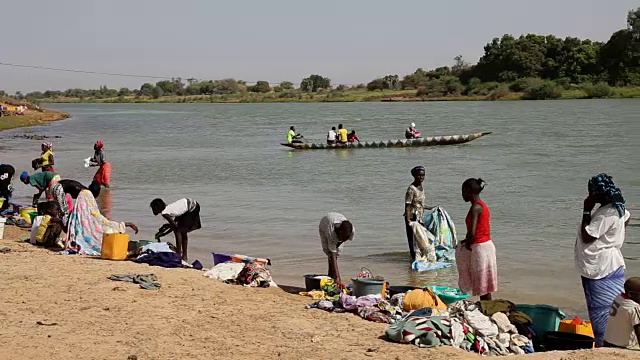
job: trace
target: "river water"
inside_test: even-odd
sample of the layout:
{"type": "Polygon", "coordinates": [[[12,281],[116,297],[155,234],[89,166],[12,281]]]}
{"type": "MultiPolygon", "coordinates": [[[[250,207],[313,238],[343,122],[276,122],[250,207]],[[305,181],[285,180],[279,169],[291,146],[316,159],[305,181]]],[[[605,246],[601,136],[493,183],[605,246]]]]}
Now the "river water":
{"type": "MultiPolygon", "coordinates": [[[[492,235],[497,246],[501,297],[528,303],[546,302],[582,313],[585,306],[579,277],[573,266],[573,248],[589,176],[608,171],[622,190],[636,220],[640,205],[640,100],[577,100],[569,101],[277,104],[75,104],[50,106],[71,113],[73,118],[43,127],[8,131],[0,134],[0,161],[25,169],[39,153],[39,141],[13,139],[13,134],[31,133],[63,136],[54,140],[57,172],[88,184],[95,169],[84,169],[82,160],[92,154],[92,144],[99,138],[105,142],[107,159],[113,164],[112,188],[101,195],[100,203],[111,218],[136,222],[141,230],[139,239],[151,239],[162,220],[151,215],[148,203],[157,196],[172,201],[186,196],[201,202],[203,229],[190,235],[190,257],[211,266],[211,250],[272,258],[275,281],[300,286],[305,273],[325,273],[327,265],[318,236],[318,222],[329,211],[342,212],[354,223],[357,238],[346,246],[339,265],[345,280],[365,267],[395,284],[429,284],[456,285],[456,268],[418,274],[410,271],[402,214],[405,189],[411,183],[410,168],[421,163],[427,170],[425,185],[428,205],[442,205],[457,223],[459,237],[464,237],[464,217],[469,206],[460,197],[461,184],[467,177],[482,177],[488,184],[482,196],[492,209],[492,235]],[[425,136],[493,131],[491,135],[464,145],[424,148],[291,151],[279,145],[290,125],[295,125],[309,140],[324,141],[326,131],[339,123],[356,130],[363,141],[399,138],[412,121],[425,136]]],[[[640,227],[629,226],[624,251],[629,274],[640,275],[640,227]]],[[[17,182],[16,198],[27,202],[33,190],[17,182]]]]}

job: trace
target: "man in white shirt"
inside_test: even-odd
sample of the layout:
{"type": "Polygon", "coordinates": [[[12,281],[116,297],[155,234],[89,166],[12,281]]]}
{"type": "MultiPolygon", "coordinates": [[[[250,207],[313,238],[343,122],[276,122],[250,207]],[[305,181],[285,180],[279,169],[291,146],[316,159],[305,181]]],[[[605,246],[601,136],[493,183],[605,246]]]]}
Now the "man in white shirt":
{"type": "Polygon", "coordinates": [[[331,127],[333,128],[328,132],[327,137],[327,143],[328,145],[332,145],[336,143],[337,137],[336,129],[335,127],[331,127]]]}
{"type": "Polygon", "coordinates": [[[337,260],[342,246],[344,242],[353,240],[354,230],[352,223],[343,215],[335,212],[330,212],[321,219],[319,226],[319,233],[323,250],[328,259],[328,276],[332,278],[337,284],[342,284],[338,267],[337,260]]]}
{"type": "Polygon", "coordinates": [[[639,349],[640,331],[640,277],[631,277],[624,284],[625,292],[616,297],[610,311],[604,339],[604,345],[608,347],[612,347],[632,349],[639,349]]]}
{"type": "Polygon", "coordinates": [[[195,200],[188,198],[184,198],[176,201],[168,205],[161,199],[157,198],[152,201],[150,206],[154,215],[161,215],[167,220],[168,224],[163,225],[154,238],[158,239],[174,231],[176,242],[177,253],[181,255],[184,261],[188,261],[187,245],[188,247],[188,233],[201,228],[200,214],[200,206],[195,200]]]}

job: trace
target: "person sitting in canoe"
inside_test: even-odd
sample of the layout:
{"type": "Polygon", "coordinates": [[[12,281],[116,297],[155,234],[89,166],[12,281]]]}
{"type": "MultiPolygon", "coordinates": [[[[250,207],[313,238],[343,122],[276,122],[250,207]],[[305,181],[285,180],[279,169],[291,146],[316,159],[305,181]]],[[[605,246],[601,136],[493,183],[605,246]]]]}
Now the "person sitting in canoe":
{"type": "Polygon", "coordinates": [[[286,137],[287,141],[288,144],[297,143],[302,143],[301,139],[303,138],[303,135],[298,133],[299,134],[296,133],[295,128],[294,126],[291,126],[289,131],[288,132],[286,137]]]}
{"type": "Polygon", "coordinates": [[[328,132],[327,137],[327,143],[328,145],[332,145],[336,143],[337,139],[337,136],[336,127],[332,127],[330,131],[328,132]]]}
{"type": "Polygon", "coordinates": [[[405,134],[405,138],[408,139],[417,139],[422,137],[421,133],[417,130],[415,126],[416,126],[415,123],[411,123],[409,128],[406,129],[405,134]]]}
{"type": "Polygon", "coordinates": [[[338,129],[338,143],[343,144],[347,144],[348,140],[348,132],[346,128],[344,128],[342,124],[339,124],[338,129]]]}
{"type": "Polygon", "coordinates": [[[356,130],[352,130],[352,132],[347,135],[347,139],[349,143],[354,143],[356,140],[359,144],[360,142],[360,141],[355,131],[356,130]]]}

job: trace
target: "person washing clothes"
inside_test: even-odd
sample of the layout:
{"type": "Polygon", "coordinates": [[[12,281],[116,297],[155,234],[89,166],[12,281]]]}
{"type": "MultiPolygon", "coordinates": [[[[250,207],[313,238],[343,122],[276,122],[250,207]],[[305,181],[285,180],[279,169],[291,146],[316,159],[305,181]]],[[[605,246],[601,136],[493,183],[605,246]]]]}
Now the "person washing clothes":
{"type": "Polygon", "coordinates": [[[624,283],[624,292],[620,294],[615,298],[611,307],[604,337],[604,347],[622,348],[640,350],[640,277],[631,277],[624,283]]]}
{"type": "Polygon", "coordinates": [[[98,170],[94,176],[94,180],[100,185],[108,189],[110,185],[111,167],[110,163],[107,161],[104,152],[104,143],[99,139],[94,145],[94,155],[90,158],[89,162],[89,166],[96,167],[94,166],[99,166],[98,170]]]}
{"type": "Polygon", "coordinates": [[[621,252],[621,248],[625,240],[625,231],[631,215],[625,208],[625,201],[619,188],[615,186],[612,177],[603,173],[591,178],[588,183],[588,195],[583,204],[583,212],[582,219],[575,244],[575,262],[576,268],[581,276],[589,316],[596,340],[596,347],[602,347],[611,306],[615,298],[624,291],[625,273],[625,262],[621,252]],[[595,204],[601,205],[594,211],[595,204]]]}
{"type": "Polygon", "coordinates": [[[51,188],[53,186],[59,181],[60,181],[60,177],[57,173],[48,171],[44,172],[39,172],[29,175],[28,171],[23,171],[20,176],[20,180],[26,185],[30,185],[36,188],[39,192],[34,195],[32,203],[33,206],[37,206],[38,201],[44,191],[47,199],[52,199],[51,188]]]}
{"type": "Polygon", "coordinates": [[[344,215],[334,212],[330,212],[321,219],[319,226],[319,233],[323,250],[328,259],[328,276],[332,278],[338,285],[342,283],[337,260],[342,246],[345,242],[353,240],[354,234],[354,229],[352,224],[344,215]]]}
{"type": "Polygon", "coordinates": [[[32,166],[35,171],[39,168],[44,172],[52,172],[54,171],[53,167],[54,163],[54,153],[52,150],[52,142],[44,142],[41,146],[42,153],[40,157],[32,161],[32,166]]]}
{"type": "Polygon", "coordinates": [[[177,253],[181,255],[184,261],[188,261],[188,233],[201,228],[200,211],[200,205],[195,200],[188,198],[184,198],[176,201],[168,205],[160,198],[156,198],[150,204],[154,216],[161,215],[167,220],[168,224],[163,225],[155,236],[158,240],[171,232],[174,232],[176,243],[177,253]]]}
{"type": "Polygon", "coordinates": [[[0,207],[0,212],[2,212],[9,208],[10,202],[12,197],[13,189],[12,181],[15,174],[15,168],[8,164],[0,164],[0,197],[5,199],[3,203],[0,207]]]}

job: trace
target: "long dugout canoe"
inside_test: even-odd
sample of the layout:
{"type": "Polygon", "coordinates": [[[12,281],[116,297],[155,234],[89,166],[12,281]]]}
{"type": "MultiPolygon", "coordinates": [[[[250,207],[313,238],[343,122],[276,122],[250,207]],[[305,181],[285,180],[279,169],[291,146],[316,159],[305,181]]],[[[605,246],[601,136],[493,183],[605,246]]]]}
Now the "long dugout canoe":
{"type": "Polygon", "coordinates": [[[407,139],[383,141],[375,142],[377,141],[343,144],[336,144],[330,145],[323,143],[280,143],[284,146],[295,149],[333,149],[356,148],[381,148],[404,147],[419,147],[428,146],[451,145],[466,143],[487,135],[491,134],[491,132],[480,132],[476,133],[463,135],[455,135],[437,136],[415,139],[407,139]]]}

